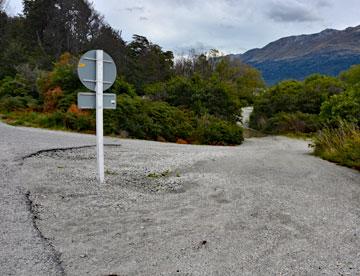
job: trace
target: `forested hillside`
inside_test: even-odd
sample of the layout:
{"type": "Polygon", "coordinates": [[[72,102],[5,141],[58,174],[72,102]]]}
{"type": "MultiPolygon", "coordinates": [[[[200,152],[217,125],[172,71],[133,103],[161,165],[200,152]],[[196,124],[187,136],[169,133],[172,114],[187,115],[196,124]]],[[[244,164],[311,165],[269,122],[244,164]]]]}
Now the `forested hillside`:
{"type": "Polygon", "coordinates": [[[92,132],[96,129],[94,112],[79,110],[76,105],[77,92],[86,90],[79,81],[76,74],[77,63],[80,55],[90,49],[103,49],[115,59],[119,76],[110,91],[118,95],[118,107],[116,111],[105,112],[105,133],[129,137],[186,143],[227,144],[239,144],[243,140],[242,129],[236,124],[241,118],[241,107],[252,102],[254,94],[264,86],[260,73],[253,68],[240,62],[232,62],[226,58],[218,59],[218,51],[189,56],[175,60],[172,52],[163,50],[160,46],[149,41],[146,37],[134,35],[132,41],[124,41],[121,36],[121,31],[113,29],[88,1],[84,0],[23,0],[23,14],[9,17],[3,7],[0,13],[0,49],[0,110],[6,120],[11,123],[92,132]]]}

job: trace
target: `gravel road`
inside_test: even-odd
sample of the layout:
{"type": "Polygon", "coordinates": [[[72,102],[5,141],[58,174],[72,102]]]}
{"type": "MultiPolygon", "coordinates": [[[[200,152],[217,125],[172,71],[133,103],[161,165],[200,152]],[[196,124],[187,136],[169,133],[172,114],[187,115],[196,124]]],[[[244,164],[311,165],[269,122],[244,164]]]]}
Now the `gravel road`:
{"type": "Polygon", "coordinates": [[[181,145],[144,141],[107,138],[105,150],[106,185],[98,185],[95,178],[95,136],[8,126],[0,123],[0,228],[0,275],[360,275],[360,174],[353,170],[341,167],[311,156],[306,141],[277,137],[249,138],[240,147],[220,147],[181,145]]]}
{"type": "Polygon", "coordinates": [[[242,115],[243,121],[242,125],[245,127],[249,127],[249,122],[250,116],[253,111],[253,107],[251,106],[247,106],[249,107],[242,108],[242,115]]]}

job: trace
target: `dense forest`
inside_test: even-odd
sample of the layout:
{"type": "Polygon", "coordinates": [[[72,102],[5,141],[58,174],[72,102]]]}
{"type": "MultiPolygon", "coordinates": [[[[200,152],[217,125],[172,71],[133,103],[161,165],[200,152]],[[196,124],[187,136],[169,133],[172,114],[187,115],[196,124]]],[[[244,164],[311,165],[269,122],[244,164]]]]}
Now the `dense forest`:
{"type": "Polygon", "coordinates": [[[255,105],[250,124],[252,128],[268,134],[309,133],[314,137],[315,153],[324,158],[352,167],[360,168],[360,66],[354,66],[337,77],[314,75],[303,81],[285,81],[271,87],[266,87],[259,71],[246,64],[220,56],[216,49],[198,54],[194,51],[183,57],[174,58],[172,51],[166,51],[143,36],[134,35],[132,41],[124,41],[119,31],[112,28],[87,0],[23,0],[23,14],[10,17],[6,12],[4,1],[0,2],[0,88],[0,113],[3,120],[12,124],[71,130],[93,133],[95,129],[95,112],[90,110],[78,110],[76,103],[77,93],[86,91],[78,79],[76,72],[79,56],[90,49],[103,49],[114,58],[118,71],[118,77],[109,92],[117,94],[117,110],[105,112],[104,130],[107,135],[162,141],[219,145],[234,145],[243,142],[243,128],[238,124],[241,119],[241,107],[255,105]]]}
{"type": "Polygon", "coordinates": [[[127,42],[122,39],[121,32],[110,27],[101,15],[95,11],[90,2],[83,0],[23,0],[23,14],[16,16],[8,16],[3,8],[0,14],[1,20],[0,30],[1,34],[0,71],[0,109],[4,118],[13,123],[90,132],[95,130],[94,112],[79,110],[76,106],[76,96],[78,91],[86,91],[77,78],[76,71],[79,55],[91,49],[103,49],[114,58],[118,71],[118,77],[110,92],[118,94],[118,107],[116,111],[105,112],[105,133],[127,137],[186,143],[223,144],[239,144],[243,141],[242,129],[237,123],[241,118],[241,107],[252,102],[254,93],[265,86],[259,72],[246,64],[219,58],[218,51],[213,50],[208,53],[192,54],[175,60],[172,52],[166,51],[143,36],[134,35],[132,41],[127,42]]]}

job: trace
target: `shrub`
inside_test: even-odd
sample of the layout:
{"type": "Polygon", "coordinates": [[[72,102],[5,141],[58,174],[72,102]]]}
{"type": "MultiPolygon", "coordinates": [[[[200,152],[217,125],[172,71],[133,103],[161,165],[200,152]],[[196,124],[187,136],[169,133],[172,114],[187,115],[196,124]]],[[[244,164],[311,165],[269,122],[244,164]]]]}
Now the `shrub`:
{"type": "Polygon", "coordinates": [[[194,103],[197,104],[196,97],[197,99],[197,94],[201,94],[201,89],[203,89],[203,84],[201,78],[196,78],[190,79],[183,77],[175,77],[166,83],[165,87],[163,87],[159,84],[155,87],[150,87],[147,89],[148,93],[155,94],[156,96],[154,89],[159,89],[159,93],[158,96],[163,95],[166,101],[170,104],[174,106],[185,107],[183,108],[191,109],[198,113],[201,111],[195,108],[194,103]]]}
{"type": "Polygon", "coordinates": [[[125,94],[130,95],[128,96],[134,97],[137,95],[135,90],[134,86],[127,82],[125,80],[123,77],[118,77],[115,81],[113,85],[110,89],[109,91],[110,93],[114,93],[118,95],[125,94]]]}
{"type": "Polygon", "coordinates": [[[302,113],[300,112],[291,113],[287,113],[281,112],[270,118],[265,125],[262,130],[268,133],[288,133],[292,132],[301,133],[308,133],[315,132],[319,129],[320,125],[318,115],[302,113]]]}
{"type": "Polygon", "coordinates": [[[340,97],[346,86],[339,80],[333,77],[318,75],[314,75],[307,78],[304,82],[294,81],[284,81],[262,93],[255,99],[254,110],[250,117],[250,127],[272,133],[293,132],[312,132],[317,130],[319,126],[319,121],[317,116],[320,112],[322,104],[331,97],[340,97]]]}
{"type": "Polygon", "coordinates": [[[325,76],[316,74],[309,77],[304,81],[304,86],[303,90],[299,93],[297,101],[298,110],[304,113],[319,114],[322,103],[330,97],[334,95],[339,94],[345,90],[345,84],[338,79],[334,77],[325,76]]]}
{"type": "MultiPolygon", "coordinates": [[[[63,129],[65,128],[64,121],[64,113],[60,112],[56,111],[58,112],[44,114],[38,115],[38,117],[35,122],[35,124],[37,124],[42,127],[49,128],[58,128],[63,129]]],[[[41,113],[36,113],[39,114],[41,113]]]]}
{"type": "Polygon", "coordinates": [[[26,104],[24,102],[22,97],[14,97],[8,96],[0,99],[0,110],[4,111],[5,112],[9,112],[17,110],[26,108],[26,104]]]}
{"type": "Polygon", "coordinates": [[[87,114],[79,114],[71,112],[65,112],[67,113],[62,113],[64,117],[63,118],[64,126],[69,129],[79,131],[95,131],[95,119],[91,116],[87,114]]]}
{"type": "Polygon", "coordinates": [[[44,99],[43,110],[45,112],[51,112],[56,110],[58,105],[59,101],[63,95],[63,92],[61,88],[59,87],[54,87],[53,89],[49,89],[44,95],[44,99]]]}
{"type": "Polygon", "coordinates": [[[338,125],[338,122],[342,120],[355,123],[355,124],[360,125],[360,85],[350,88],[345,92],[339,95],[336,95],[330,98],[328,101],[324,102],[321,108],[320,119],[321,117],[322,121],[334,126],[338,125]]]}
{"type": "Polygon", "coordinates": [[[157,83],[152,85],[148,85],[145,90],[147,95],[152,99],[160,99],[169,103],[170,105],[193,111],[196,115],[201,116],[206,114],[210,114],[223,119],[235,122],[241,115],[240,103],[235,91],[235,87],[223,81],[221,81],[219,77],[215,76],[207,80],[202,79],[199,75],[194,75],[192,78],[178,77],[173,78],[165,84],[161,83],[157,83]]]}
{"type": "Polygon", "coordinates": [[[33,92],[31,86],[24,79],[19,76],[14,77],[16,78],[7,77],[0,81],[0,110],[7,112],[13,111],[21,109],[35,109],[38,105],[38,100],[32,97],[33,92]]]}
{"type": "Polygon", "coordinates": [[[197,125],[196,129],[193,134],[193,140],[200,144],[221,145],[234,145],[241,144],[244,139],[243,136],[243,129],[238,124],[221,120],[213,116],[209,115],[205,115],[197,120],[197,125]]]}
{"type": "Polygon", "coordinates": [[[36,112],[28,111],[17,111],[8,113],[3,116],[5,120],[9,123],[13,125],[21,125],[33,127],[37,127],[54,128],[58,129],[59,128],[64,129],[63,122],[63,114],[59,112],[48,114],[36,112]]]}
{"type": "Polygon", "coordinates": [[[77,66],[77,59],[67,53],[62,55],[57,63],[56,62],[53,69],[51,72],[43,73],[40,76],[37,81],[37,86],[39,90],[41,96],[41,100],[45,102],[45,111],[51,111],[57,109],[59,109],[64,112],[73,104],[76,103],[77,92],[81,90],[86,90],[78,78],[76,70],[77,66]],[[50,105],[51,109],[49,109],[46,107],[49,97],[54,102],[50,105]],[[61,91],[61,96],[58,92],[54,100],[52,96],[55,91],[61,91]]]}
{"type": "Polygon", "coordinates": [[[127,95],[118,96],[117,105],[117,109],[113,111],[105,111],[105,117],[104,128],[106,133],[120,134],[123,130],[129,133],[130,137],[142,139],[152,139],[156,140],[162,137],[164,139],[175,143],[178,138],[187,139],[189,138],[193,128],[193,116],[190,112],[185,112],[164,102],[153,102],[148,100],[144,100],[139,97],[131,97],[127,95]]]}
{"type": "Polygon", "coordinates": [[[226,145],[240,144],[243,140],[242,128],[234,123],[227,122],[210,115],[206,115],[196,120],[194,113],[181,110],[164,102],[156,102],[142,99],[139,97],[131,97],[127,95],[118,96],[117,109],[113,111],[105,111],[104,129],[106,134],[120,134],[126,132],[130,137],[142,139],[150,139],[154,140],[175,142],[179,141],[188,142],[193,142],[201,144],[226,145]]]}
{"type": "Polygon", "coordinates": [[[149,99],[157,101],[166,101],[168,97],[167,92],[167,87],[168,83],[158,82],[156,83],[150,84],[145,86],[144,89],[144,93],[149,99]]]}
{"type": "Polygon", "coordinates": [[[346,71],[342,72],[339,76],[341,80],[342,80],[350,86],[353,86],[357,84],[360,84],[360,64],[358,65],[354,65],[350,67],[351,68],[346,71]]]}
{"type": "Polygon", "coordinates": [[[358,126],[349,122],[341,121],[338,127],[327,127],[320,131],[315,139],[314,143],[315,151],[314,150],[315,155],[319,156],[327,160],[331,161],[360,170],[360,130],[358,126]]]}
{"type": "Polygon", "coordinates": [[[207,83],[206,87],[202,96],[202,101],[208,112],[210,114],[227,121],[236,122],[241,116],[241,108],[239,100],[236,96],[234,88],[229,84],[222,82],[217,78],[213,78],[207,83]]]}

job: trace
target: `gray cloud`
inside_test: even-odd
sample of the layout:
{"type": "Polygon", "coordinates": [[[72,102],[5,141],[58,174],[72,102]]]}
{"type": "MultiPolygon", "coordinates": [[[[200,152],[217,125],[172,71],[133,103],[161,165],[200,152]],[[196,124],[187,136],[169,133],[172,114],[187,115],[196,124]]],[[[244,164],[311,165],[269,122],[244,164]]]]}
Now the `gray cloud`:
{"type": "Polygon", "coordinates": [[[296,1],[291,2],[287,1],[276,1],[269,4],[269,9],[266,15],[271,19],[277,22],[308,22],[319,21],[322,19],[312,11],[309,6],[296,1]]]}
{"type": "Polygon", "coordinates": [[[135,7],[131,7],[125,8],[125,10],[132,13],[133,12],[142,12],[144,11],[144,7],[142,6],[133,6],[135,7]]]}
{"type": "MultiPolygon", "coordinates": [[[[267,43],[285,36],[315,33],[327,28],[342,29],[351,26],[356,26],[360,24],[359,14],[360,6],[360,0],[224,0],[99,0],[92,0],[96,9],[105,16],[105,20],[116,29],[121,30],[123,39],[131,42],[133,34],[140,34],[167,50],[171,50],[177,53],[186,53],[191,49],[208,50],[212,48],[216,48],[226,53],[240,53],[253,48],[264,47],[267,43]]],[[[8,12],[15,14],[22,11],[22,0],[6,0],[9,4],[8,12]]]]}
{"type": "Polygon", "coordinates": [[[333,4],[331,0],[320,0],[316,1],[316,6],[319,8],[329,8],[333,6],[333,4]]]}

